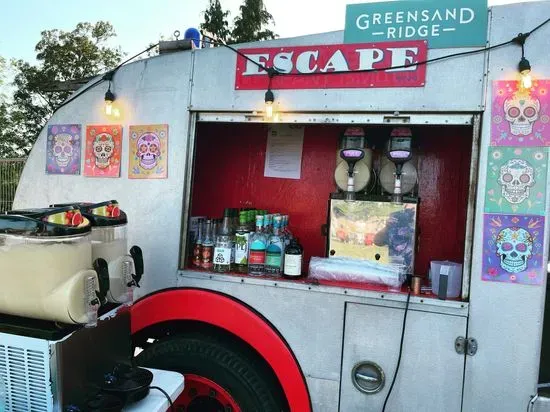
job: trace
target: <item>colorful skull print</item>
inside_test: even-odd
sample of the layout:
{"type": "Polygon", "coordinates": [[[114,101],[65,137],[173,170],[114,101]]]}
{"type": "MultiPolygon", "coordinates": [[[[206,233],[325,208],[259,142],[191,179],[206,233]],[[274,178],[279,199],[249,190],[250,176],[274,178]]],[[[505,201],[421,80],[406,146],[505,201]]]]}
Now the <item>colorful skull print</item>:
{"type": "Polygon", "coordinates": [[[53,137],[53,145],[52,150],[55,161],[59,167],[63,168],[68,166],[72,159],[73,155],[73,138],[70,134],[62,133],[63,134],[58,134],[53,137]]]}
{"type": "Polygon", "coordinates": [[[93,142],[93,151],[95,159],[95,164],[99,169],[104,169],[110,166],[111,159],[114,153],[115,143],[113,138],[110,134],[106,133],[99,133],[95,138],[93,142]]]}
{"type": "Polygon", "coordinates": [[[500,266],[506,271],[510,273],[519,273],[527,270],[528,260],[532,255],[533,245],[533,239],[530,233],[526,230],[522,228],[513,227],[504,229],[499,233],[496,239],[497,254],[500,258],[500,266]]]}
{"type": "Polygon", "coordinates": [[[519,96],[517,95],[512,98],[505,99],[504,106],[505,118],[510,124],[511,134],[517,136],[526,136],[532,133],[533,125],[536,120],[538,120],[541,106],[540,102],[537,98],[533,98],[529,96],[519,96]]]}
{"type": "Polygon", "coordinates": [[[148,170],[152,169],[156,166],[160,156],[161,152],[161,144],[160,140],[156,134],[148,132],[144,134],[138,139],[137,146],[137,155],[139,159],[140,166],[144,169],[148,170]]]}
{"type": "Polygon", "coordinates": [[[534,175],[534,168],[526,161],[519,159],[511,159],[501,166],[498,181],[502,188],[502,196],[509,202],[513,204],[517,204],[521,203],[529,197],[530,193],[530,188],[534,186],[535,182],[534,175]]]}

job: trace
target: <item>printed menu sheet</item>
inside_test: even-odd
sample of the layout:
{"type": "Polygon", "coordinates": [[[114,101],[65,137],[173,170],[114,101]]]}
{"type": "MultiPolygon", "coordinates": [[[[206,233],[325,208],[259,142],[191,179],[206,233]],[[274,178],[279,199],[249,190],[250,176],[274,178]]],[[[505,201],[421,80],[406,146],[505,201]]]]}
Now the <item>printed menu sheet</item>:
{"type": "Polygon", "coordinates": [[[274,125],[269,127],[268,132],[264,176],[268,177],[292,179],[300,179],[304,133],[304,127],[292,125],[274,125]]]}

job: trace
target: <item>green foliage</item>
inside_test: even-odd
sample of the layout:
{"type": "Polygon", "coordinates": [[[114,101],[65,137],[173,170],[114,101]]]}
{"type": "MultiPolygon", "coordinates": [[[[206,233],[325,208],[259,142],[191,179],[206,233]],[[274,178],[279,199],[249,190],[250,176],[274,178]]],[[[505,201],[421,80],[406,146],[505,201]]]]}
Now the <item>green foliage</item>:
{"type": "Polygon", "coordinates": [[[278,37],[275,33],[266,27],[270,24],[274,24],[273,16],[268,12],[262,0],[244,0],[244,2],[240,7],[240,15],[235,18],[234,22],[234,26],[231,33],[232,38],[231,43],[240,43],[257,41],[273,39],[278,37]]]}
{"type": "Polygon", "coordinates": [[[1,135],[0,143],[0,156],[7,156],[4,152],[12,150],[13,144],[22,155],[28,153],[41,130],[53,112],[72,92],[68,91],[50,91],[52,82],[74,80],[96,75],[115,67],[120,62],[122,55],[121,49],[109,47],[106,43],[116,35],[111,23],[100,21],[94,24],[88,23],[79,23],[74,30],[67,32],[55,29],[41,32],[41,39],[35,47],[38,64],[34,65],[20,59],[12,62],[16,74],[13,84],[15,88],[8,114],[10,126],[7,131],[11,134],[8,139],[1,135]]]}
{"type": "Polygon", "coordinates": [[[209,0],[208,8],[203,12],[204,16],[204,22],[200,24],[200,29],[209,33],[218,39],[227,42],[230,36],[229,24],[227,19],[229,15],[229,11],[223,11],[219,0],[209,0]]]}
{"type": "Polygon", "coordinates": [[[209,4],[207,8],[204,12],[204,22],[200,24],[200,29],[227,43],[241,43],[273,39],[279,37],[273,31],[268,28],[274,21],[273,17],[267,10],[262,0],[245,0],[239,10],[240,14],[233,20],[233,27],[229,27],[228,19],[229,11],[224,11],[219,0],[209,0],[209,4]]]}

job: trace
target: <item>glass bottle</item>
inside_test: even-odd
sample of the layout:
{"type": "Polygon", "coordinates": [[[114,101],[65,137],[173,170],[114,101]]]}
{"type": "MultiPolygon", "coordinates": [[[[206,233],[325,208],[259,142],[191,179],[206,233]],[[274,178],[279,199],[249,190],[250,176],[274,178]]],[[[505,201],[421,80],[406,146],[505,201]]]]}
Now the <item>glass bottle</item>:
{"type": "Polygon", "coordinates": [[[214,264],[214,271],[216,272],[223,273],[230,272],[231,268],[233,252],[233,237],[234,235],[232,221],[232,209],[225,209],[223,221],[219,229],[217,234],[213,260],[214,264]]]}
{"type": "Polygon", "coordinates": [[[286,247],[285,251],[284,266],[283,277],[290,279],[296,279],[302,277],[303,246],[301,246],[296,238],[292,238],[289,245],[286,247]]]}
{"type": "Polygon", "coordinates": [[[273,215],[271,214],[266,214],[264,217],[264,233],[266,233],[268,237],[269,236],[273,233],[272,227],[273,221],[273,215]]]}
{"type": "Polygon", "coordinates": [[[242,211],[239,218],[240,223],[237,229],[235,236],[235,241],[234,245],[235,253],[234,252],[235,258],[235,271],[239,273],[248,273],[248,257],[249,243],[250,233],[247,222],[248,217],[248,213],[246,211],[242,211]]]}
{"type": "Polygon", "coordinates": [[[264,275],[267,241],[267,237],[263,231],[263,225],[264,219],[262,215],[258,215],[256,218],[256,231],[250,236],[249,243],[249,264],[248,273],[254,275],[264,275]]]}
{"type": "Polygon", "coordinates": [[[294,237],[292,233],[289,228],[289,217],[288,215],[284,215],[284,222],[285,228],[285,232],[290,244],[290,239],[291,241],[294,237]]]}
{"type": "Polygon", "coordinates": [[[199,219],[198,222],[197,237],[193,249],[192,264],[196,267],[201,267],[202,258],[201,253],[202,255],[203,232],[204,223],[203,219],[199,219]]]}
{"type": "Polygon", "coordinates": [[[202,244],[201,257],[201,267],[206,270],[213,270],[213,263],[212,258],[214,246],[214,241],[212,235],[212,220],[208,219],[206,222],[206,227],[204,237],[202,244]]]}
{"type": "Polygon", "coordinates": [[[284,256],[284,244],[280,234],[281,216],[275,216],[273,224],[273,233],[269,237],[269,239],[266,250],[266,261],[265,270],[266,274],[275,275],[277,276],[281,274],[282,265],[284,256]]]}

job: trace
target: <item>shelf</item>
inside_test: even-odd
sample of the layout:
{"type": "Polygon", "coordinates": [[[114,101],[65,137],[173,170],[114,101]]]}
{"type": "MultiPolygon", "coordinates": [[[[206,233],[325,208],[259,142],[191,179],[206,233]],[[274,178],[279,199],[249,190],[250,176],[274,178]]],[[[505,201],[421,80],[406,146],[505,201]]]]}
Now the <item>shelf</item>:
{"type": "MultiPolygon", "coordinates": [[[[281,288],[294,289],[324,293],[338,294],[360,298],[367,298],[398,302],[404,302],[407,298],[408,290],[406,286],[397,289],[371,283],[362,283],[327,281],[318,281],[314,279],[305,278],[296,280],[291,280],[280,277],[266,276],[257,276],[235,273],[218,273],[195,269],[179,270],[179,275],[184,278],[188,278],[219,282],[228,282],[281,288]]],[[[468,303],[457,299],[439,300],[436,295],[430,294],[411,295],[410,302],[416,304],[458,309],[459,315],[467,316],[468,303]]]]}

